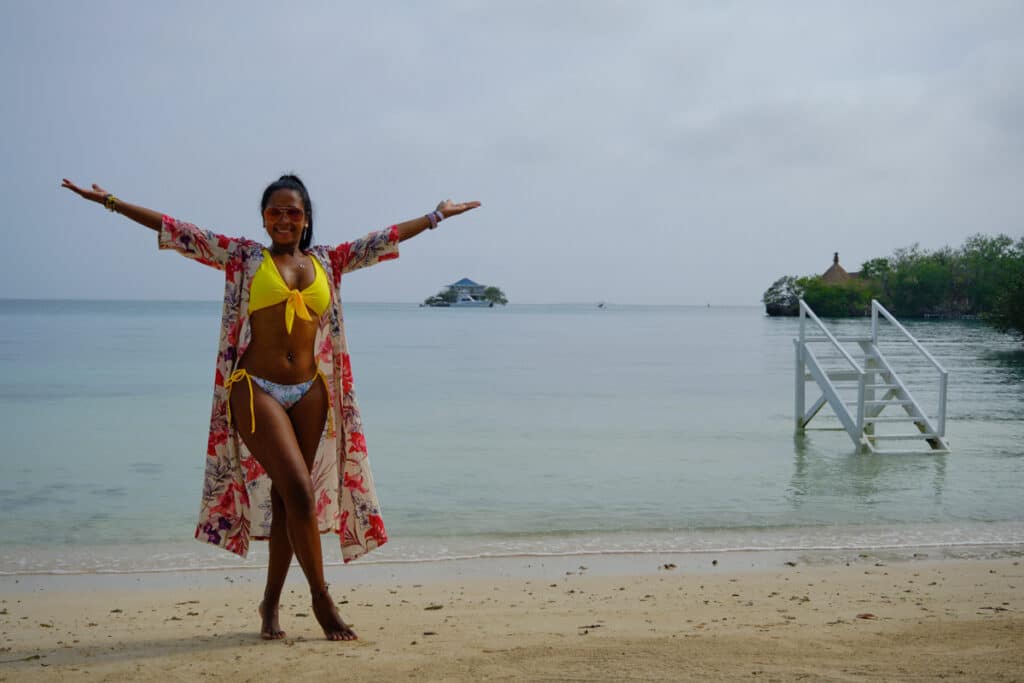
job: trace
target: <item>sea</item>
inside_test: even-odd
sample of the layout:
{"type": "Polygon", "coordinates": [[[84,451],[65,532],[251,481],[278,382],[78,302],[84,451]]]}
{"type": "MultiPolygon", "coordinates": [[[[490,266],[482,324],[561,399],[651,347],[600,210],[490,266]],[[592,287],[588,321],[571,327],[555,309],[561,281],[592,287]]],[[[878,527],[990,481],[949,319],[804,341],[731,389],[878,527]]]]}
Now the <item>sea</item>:
{"type": "MultiPolygon", "coordinates": [[[[413,304],[348,303],[344,309],[355,383],[390,542],[357,563],[448,563],[470,558],[761,552],[846,552],[921,549],[947,554],[1020,553],[1024,543],[1024,345],[978,321],[903,321],[948,372],[947,435],[950,453],[861,454],[826,406],[802,435],[794,431],[794,344],[798,319],[766,317],[760,307],[573,305],[511,305],[489,309],[423,308],[413,304]]],[[[220,314],[220,302],[7,300],[0,307],[0,575],[166,572],[262,566],[267,545],[256,541],[246,560],[193,540],[201,488],[220,314]]],[[[938,374],[888,325],[882,335],[921,401],[937,410],[938,374]]],[[[867,334],[868,320],[825,321],[836,335],[867,334]]],[[[324,543],[326,564],[341,564],[335,536],[324,543]]],[[[808,404],[817,396],[809,383],[808,404]]]]}

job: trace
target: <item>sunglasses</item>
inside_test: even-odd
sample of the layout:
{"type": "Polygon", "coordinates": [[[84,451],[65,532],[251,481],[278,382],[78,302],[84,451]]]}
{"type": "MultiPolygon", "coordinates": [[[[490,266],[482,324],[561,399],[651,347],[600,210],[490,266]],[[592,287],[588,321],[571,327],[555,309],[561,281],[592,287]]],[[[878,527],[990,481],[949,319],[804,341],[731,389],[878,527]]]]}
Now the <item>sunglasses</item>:
{"type": "Polygon", "coordinates": [[[275,221],[285,217],[291,222],[296,223],[300,222],[304,216],[304,210],[296,207],[271,207],[264,209],[264,215],[268,220],[275,221]]]}

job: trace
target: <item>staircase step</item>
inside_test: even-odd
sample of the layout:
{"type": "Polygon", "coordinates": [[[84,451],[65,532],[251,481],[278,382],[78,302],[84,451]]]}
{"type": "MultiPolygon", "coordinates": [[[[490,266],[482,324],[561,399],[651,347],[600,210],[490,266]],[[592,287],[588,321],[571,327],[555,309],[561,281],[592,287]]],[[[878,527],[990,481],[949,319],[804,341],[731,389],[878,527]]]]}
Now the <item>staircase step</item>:
{"type": "MultiPolygon", "coordinates": [[[[832,378],[840,378],[851,377],[855,379],[858,376],[856,371],[849,369],[844,369],[834,368],[832,369],[826,369],[826,375],[832,378]]],[[[875,374],[887,372],[884,368],[864,368],[864,374],[875,374]]]]}
{"type": "Polygon", "coordinates": [[[867,423],[894,422],[906,422],[923,423],[923,417],[907,416],[895,417],[887,416],[885,417],[865,417],[863,421],[867,423]]]}
{"type": "MultiPolygon", "coordinates": [[[[840,342],[871,342],[872,340],[871,336],[843,335],[834,335],[835,339],[840,342]]],[[[822,335],[817,335],[811,336],[809,335],[805,337],[805,342],[831,342],[829,338],[822,335]]]]}
{"type": "Polygon", "coordinates": [[[878,455],[891,455],[895,456],[904,455],[935,455],[948,454],[950,450],[943,448],[937,448],[939,449],[917,450],[900,450],[878,449],[873,449],[871,453],[878,455]]]}
{"type": "MultiPolygon", "coordinates": [[[[874,384],[865,382],[865,389],[868,390],[872,389],[879,390],[899,389],[899,385],[893,384],[874,384]]],[[[855,387],[859,385],[859,380],[853,379],[848,380],[831,380],[833,385],[845,387],[855,387]]],[[[807,381],[811,381],[809,377],[807,381]]]]}
{"type": "MultiPolygon", "coordinates": [[[[825,375],[834,383],[839,382],[850,381],[855,382],[859,381],[859,376],[857,372],[852,370],[826,370],[825,375]]],[[[866,369],[864,374],[869,375],[882,373],[887,371],[880,369],[866,369]]],[[[814,381],[814,377],[809,373],[804,374],[805,381],[814,381]]]]}
{"type": "MultiPolygon", "coordinates": [[[[913,405],[913,400],[907,399],[893,399],[889,400],[864,400],[864,406],[879,406],[902,405],[913,405]]],[[[857,405],[857,401],[846,401],[846,405],[857,405]]]]}
{"type": "Polygon", "coordinates": [[[870,440],[878,440],[882,439],[891,440],[925,440],[939,438],[936,434],[928,432],[929,433],[885,434],[880,435],[872,434],[865,434],[864,436],[870,440]]]}

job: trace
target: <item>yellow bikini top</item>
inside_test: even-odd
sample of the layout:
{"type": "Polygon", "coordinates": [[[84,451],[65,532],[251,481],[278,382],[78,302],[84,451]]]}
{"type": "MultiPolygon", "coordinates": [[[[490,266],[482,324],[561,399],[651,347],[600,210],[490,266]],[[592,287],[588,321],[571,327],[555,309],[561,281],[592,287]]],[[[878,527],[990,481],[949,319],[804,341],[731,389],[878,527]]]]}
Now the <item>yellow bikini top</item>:
{"type": "Polygon", "coordinates": [[[290,335],[295,315],[306,321],[312,320],[307,307],[311,308],[320,317],[330,302],[330,291],[325,273],[315,257],[311,257],[315,272],[314,281],[303,290],[289,289],[267,249],[263,249],[264,258],[253,278],[250,290],[249,313],[286,301],[285,314],[286,329],[290,335]]]}

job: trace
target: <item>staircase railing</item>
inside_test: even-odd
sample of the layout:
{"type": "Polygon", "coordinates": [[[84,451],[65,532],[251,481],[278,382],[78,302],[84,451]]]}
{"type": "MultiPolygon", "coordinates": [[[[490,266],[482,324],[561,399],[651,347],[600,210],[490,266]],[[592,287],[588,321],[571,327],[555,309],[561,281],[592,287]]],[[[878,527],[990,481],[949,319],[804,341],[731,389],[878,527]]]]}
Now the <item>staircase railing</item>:
{"type": "MultiPolygon", "coordinates": [[[[948,373],[944,368],[920,343],[917,339],[876,300],[872,300],[871,317],[871,336],[873,346],[878,349],[879,316],[884,317],[934,368],[939,373],[939,391],[937,424],[932,424],[926,413],[915,400],[914,405],[920,415],[928,424],[929,428],[940,437],[945,437],[946,406],[948,379],[948,373]]],[[[894,374],[894,380],[902,386],[902,381],[894,374]]],[[[903,386],[904,390],[909,394],[908,390],[903,386]]]]}
{"type": "Polygon", "coordinates": [[[803,429],[819,410],[828,402],[844,427],[854,440],[855,444],[860,445],[859,435],[863,433],[864,411],[865,371],[834,336],[805,302],[800,299],[799,306],[800,316],[799,337],[796,346],[797,362],[796,385],[796,408],[797,430],[803,429]],[[821,365],[816,356],[807,345],[808,341],[821,341],[821,338],[809,339],[806,330],[808,318],[819,329],[823,336],[846,361],[855,373],[858,384],[858,394],[856,415],[851,415],[827,371],[821,365]],[[822,390],[822,396],[809,410],[805,412],[805,366],[822,390]]]}

